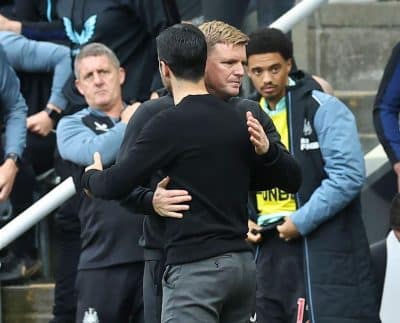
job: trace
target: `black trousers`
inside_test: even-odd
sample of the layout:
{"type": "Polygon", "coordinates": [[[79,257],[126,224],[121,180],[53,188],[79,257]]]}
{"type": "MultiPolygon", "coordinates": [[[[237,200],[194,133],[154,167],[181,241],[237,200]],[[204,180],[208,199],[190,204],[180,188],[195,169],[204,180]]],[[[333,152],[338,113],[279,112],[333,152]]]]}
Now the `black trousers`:
{"type": "MultiPolygon", "coordinates": [[[[76,212],[66,212],[67,207],[55,214],[55,283],[53,313],[54,317],[51,323],[75,323],[77,297],[75,287],[78,263],[80,255],[80,223],[76,212]]],[[[67,203],[72,203],[78,199],[77,195],[67,203]]]]}
{"type": "Polygon", "coordinates": [[[135,323],[143,323],[143,295],[142,291],[143,281],[143,262],[116,265],[104,268],[82,270],[78,270],[76,285],[78,297],[76,323],[82,323],[86,313],[95,313],[99,322],[110,323],[126,323],[130,322],[135,323]]]}
{"type": "MultiPolygon", "coordinates": [[[[297,319],[298,305],[299,299],[306,299],[305,283],[304,276],[302,243],[301,239],[297,239],[287,242],[280,238],[275,230],[266,233],[261,244],[258,247],[256,266],[256,278],[257,282],[256,301],[256,305],[257,323],[296,323],[297,319]]],[[[305,318],[302,322],[306,322],[305,318]]]]}
{"type": "Polygon", "coordinates": [[[146,260],[144,265],[143,286],[143,290],[144,312],[145,323],[161,323],[162,293],[162,274],[164,270],[164,262],[160,260],[154,259],[156,260],[146,260]]]}

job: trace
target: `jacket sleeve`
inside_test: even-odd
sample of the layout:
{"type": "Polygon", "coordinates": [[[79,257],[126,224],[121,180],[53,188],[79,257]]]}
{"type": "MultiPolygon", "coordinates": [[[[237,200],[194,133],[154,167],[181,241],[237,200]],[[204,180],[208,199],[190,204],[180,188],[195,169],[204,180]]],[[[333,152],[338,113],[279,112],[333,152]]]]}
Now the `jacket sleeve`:
{"type": "Polygon", "coordinates": [[[22,23],[21,34],[30,39],[36,40],[53,41],[62,41],[63,43],[67,43],[68,38],[67,38],[62,21],[58,17],[56,5],[56,1],[30,0],[15,0],[15,10],[16,18],[22,23]]]}
{"type": "Polygon", "coordinates": [[[329,219],[342,209],[357,196],[360,192],[365,179],[365,167],[354,116],[344,104],[334,97],[324,94],[320,92],[314,91],[313,95],[321,104],[314,118],[314,126],[317,133],[320,148],[324,164],[324,170],[328,177],[323,179],[319,187],[314,191],[309,200],[302,205],[299,209],[291,214],[292,220],[302,235],[307,235],[321,224],[329,219]]]}
{"type": "Polygon", "coordinates": [[[5,154],[14,153],[21,157],[26,143],[26,123],[27,111],[28,109],[24,99],[20,92],[20,83],[14,71],[8,63],[6,56],[1,46],[0,47],[0,104],[3,111],[5,130],[5,154]]]}
{"type": "Polygon", "coordinates": [[[86,166],[93,163],[93,154],[98,151],[101,155],[103,165],[109,165],[115,161],[125,131],[126,125],[120,122],[103,134],[98,135],[82,123],[81,119],[83,115],[81,111],[73,115],[67,116],[61,119],[57,127],[57,146],[62,158],[82,166],[86,166]]]}
{"type": "Polygon", "coordinates": [[[0,41],[3,46],[9,62],[15,70],[27,72],[53,72],[51,95],[48,102],[54,104],[63,111],[68,103],[62,92],[62,88],[72,71],[70,52],[68,47],[48,42],[38,41],[31,40],[21,35],[9,32],[2,32],[0,35],[0,41]]]}
{"type": "MultiPolygon", "coordinates": [[[[149,103],[144,103],[136,110],[134,117],[131,118],[127,126],[124,138],[117,159],[124,158],[124,155],[128,154],[129,147],[132,147],[135,143],[141,131],[149,120],[151,119],[152,115],[147,107],[152,101],[146,101],[149,103]]],[[[154,193],[152,189],[140,186],[131,191],[125,198],[120,201],[120,204],[125,208],[131,211],[146,214],[153,214],[154,212],[152,201],[154,193]]]]}
{"type": "Polygon", "coordinates": [[[392,164],[400,161],[400,135],[399,124],[400,102],[400,42],[393,50],[392,54],[385,68],[382,80],[380,84],[374,106],[373,115],[374,124],[377,135],[380,142],[384,148],[387,155],[392,164]]]}
{"type": "Polygon", "coordinates": [[[165,114],[160,112],[145,127],[133,147],[128,150],[126,155],[109,168],[102,171],[91,170],[85,173],[82,178],[82,187],[87,189],[96,197],[107,199],[120,199],[125,197],[136,187],[148,183],[151,175],[172,161],[178,153],[174,144],[177,139],[174,135],[174,129],[173,118],[168,119],[168,122],[164,122],[165,114]]]}

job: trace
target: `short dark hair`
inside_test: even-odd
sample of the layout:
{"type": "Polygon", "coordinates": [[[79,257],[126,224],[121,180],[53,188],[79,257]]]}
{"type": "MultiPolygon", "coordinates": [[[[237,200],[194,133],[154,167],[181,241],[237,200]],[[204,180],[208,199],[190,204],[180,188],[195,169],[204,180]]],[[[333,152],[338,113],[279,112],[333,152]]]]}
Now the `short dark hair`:
{"type": "Polygon", "coordinates": [[[204,75],[205,68],[207,57],[207,46],[205,38],[202,32],[195,26],[188,24],[178,24],[165,29],[157,38],[157,48],[159,60],[165,62],[176,76],[185,80],[196,81],[200,80],[204,75]]]}
{"type": "Polygon", "coordinates": [[[262,28],[249,35],[249,41],[246,49],[247,57],[258,54],[274,53],[278,52],[286,60],[293,58],[293,45],[291,41],[283,32],[278,29],[272,28],[262,28]]]}
{"type": "Polygon", "coordinates": [[[399,230],[400,228],[400,193],[397,193],[394,197],[391,203],[390,212],[390,226],[392,229],[396,229],[399,230]]]}

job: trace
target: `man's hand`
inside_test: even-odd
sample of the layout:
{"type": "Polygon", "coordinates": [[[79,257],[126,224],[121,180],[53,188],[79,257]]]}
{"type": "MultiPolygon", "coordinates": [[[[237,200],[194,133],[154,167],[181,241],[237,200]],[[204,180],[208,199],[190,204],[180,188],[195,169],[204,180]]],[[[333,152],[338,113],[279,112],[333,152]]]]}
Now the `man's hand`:
{"type": "Polygon", "coordinates": [[[102,171],[103,169],[102,161],[101,160],[101,156],[99,152],[95,152],[93,156],[94,162],[93,164],[85,168],[85,172],[86,172],[93,169],[102,171]]]}
{"type": "Polygon", "coordinates": [[[159,98],[159,93],[158,95],[157,91],[153,91],[150,96],[150,100],[157,99],[159,98]]]}
{"type": "Polygon", "coordinates": [[[11,192],[15,179],[18,169],[14,161],[9,159],[6,159],[4,163],[0,166],[0,202],[2,202],[6,200],[11,192]]]}
{"type": "Polygon", "coordinates": [[[126,107],[121,113],[121,122],[125,123],[127,124],[132,116],[136,111],[139,106],[140,106],[141,102],[137,101],[130,105],[126,106],[126,107]]]}
{"type": "Polygon", "coordinates": [[[293,222],[290,217],[285,217],[285,222],[280,225],[277,226],[277,230],[279,233],[279,237],[285,240],[286,241],[299,237],[300,235],[299,231],[298,231],[296,226],[293,222]]]}
{"type": "Polygon", "coordinates": [[[262,240],[262,235],[259,233],[254,233],[251,231],[255,230],[253,231],[257,230],[257,231],[261,229],[262,228],[253,221],[249,219],[248,222],[248,226],[247,241],[251,243],[257,244],[258,243],[262,240]]]}
{"type": "Polygon", "coordinates": [[[180,218],[184,217],[182,211],[186,211],[190,208],[188,204],[180,204],[182,203],[191,201],[192,198],[186,190],[176,190],[178,189],[170,190],[166,189],[170,179],[169,177],[165,177],[164,179],[159,182],[153,196],[153,200],[152,202],[154,210],[161,216],[165,217],[180,218]]]}
{"type": "Polygon", "coordinates": [[[400,162],[396,162],[393,166],[393,168],[397,176],[397,182],[398,192],[400,192],[400,162]]]}
{"type": "Polygon", "coordinates": [[[268,152],[269,148],[269,141],[265,133],[263,128],[257,119],[253,117],[252,113],[248,111],[246,114],[248,130],[250,135],[250,140],[252,144],[253,144],[255,148],[255,152],[259,155],[262,155],[268,152]]]}
{"type": "Polygon", "coordinates": [[[27,128],[30,132],[35,133],[44,137],[48,135],[54,127],[54,123],[52,119],[51,119],[46,111],[41,111],[37,113],[32,115],[27,118],[27,128]]]}

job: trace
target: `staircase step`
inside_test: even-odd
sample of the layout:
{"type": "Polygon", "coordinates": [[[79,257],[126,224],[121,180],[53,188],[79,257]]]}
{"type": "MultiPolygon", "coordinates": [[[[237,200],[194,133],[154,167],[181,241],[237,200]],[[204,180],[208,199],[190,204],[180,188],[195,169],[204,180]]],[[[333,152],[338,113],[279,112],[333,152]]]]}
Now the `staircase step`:
{"type": "Polygon", "coordinates": [[[2,308],[3,323],[48,323],[52,316],[52,309],[54,297],[54,284],[49,284],[34,284],[10,286],[2,286],[1,290],[2,308]]]}

